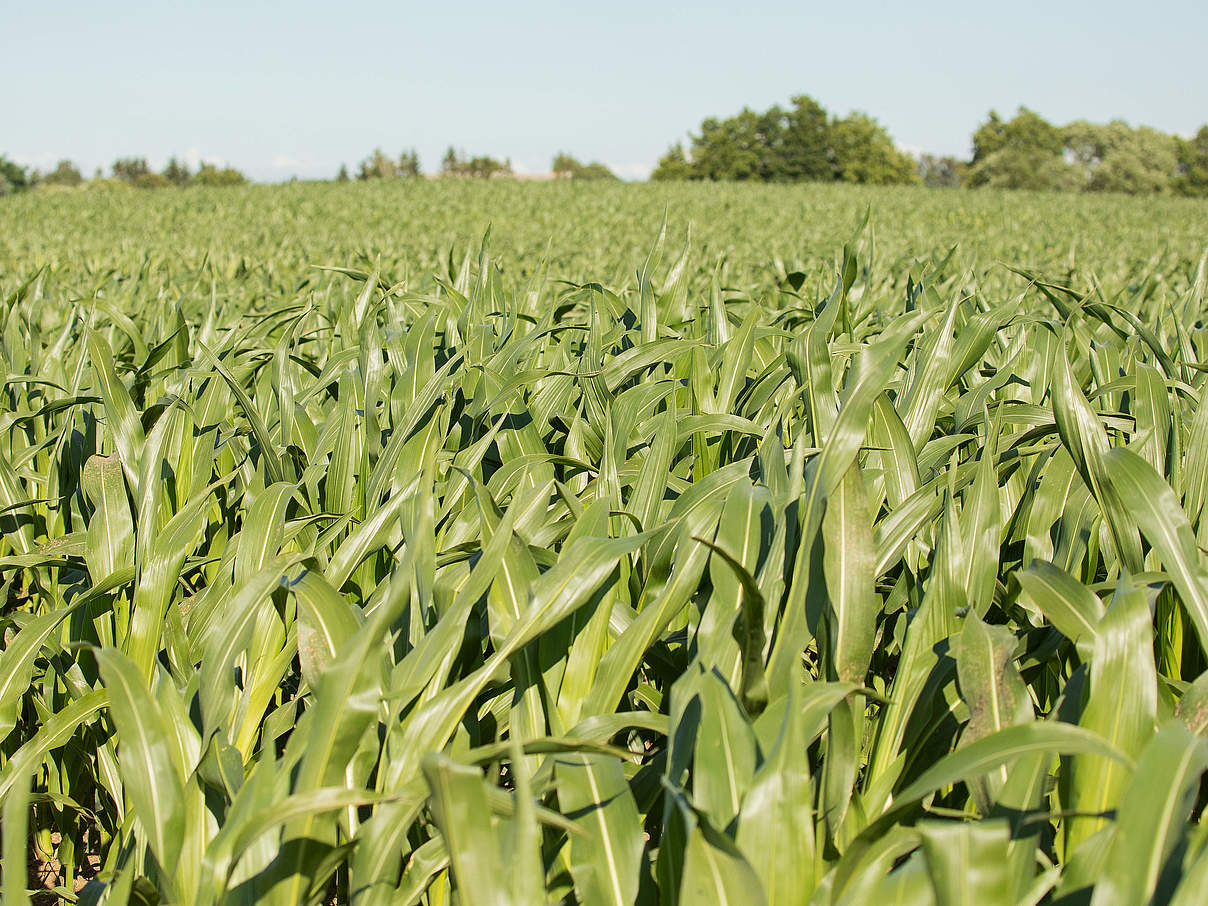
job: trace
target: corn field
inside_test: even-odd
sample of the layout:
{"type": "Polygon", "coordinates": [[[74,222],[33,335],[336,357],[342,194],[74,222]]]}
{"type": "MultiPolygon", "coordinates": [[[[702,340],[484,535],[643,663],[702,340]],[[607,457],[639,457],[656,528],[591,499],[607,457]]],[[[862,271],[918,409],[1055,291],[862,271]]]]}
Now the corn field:
{"type": "Polygon", "coordinates": [[[1208,884],[1208,452],[1208,327],[1204,324],[1208,212],[1194,204],[889,190],[427,185],[411,189],[287,187],[132,195],[22,197],[0,207],[0,584],[0,777],[3,902],[408,906],[794,904],[1201,904],[1208,884]]]}

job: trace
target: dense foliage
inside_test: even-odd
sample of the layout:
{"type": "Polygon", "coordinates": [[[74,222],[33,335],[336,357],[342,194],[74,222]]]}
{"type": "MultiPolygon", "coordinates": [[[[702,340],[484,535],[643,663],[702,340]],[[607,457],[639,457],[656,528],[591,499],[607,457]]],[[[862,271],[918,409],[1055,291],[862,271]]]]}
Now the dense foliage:
{"type": "Polygon", "coordinates": [[[615,180],[619,178],[605,165],[595,161],[585,164],[566,152],[560,152],[554,157],[551,167],[551,171],[556,177],[561,178],[581,180],[615,180]]]}
{"type": "Polygon", "coordinates": [[[65,159],[59,161],[55,169],[42,176],[40,180],[42,184],[72,187],[80,185],[83,179],[79,171],[71,161],[65,159]]]}
{"type": "MultiPolygon", "coordinates": [[[[247,182],[246,177],[236,169],[209,162],[202,162],[194,173],[187,164],[172,156],[162,171],[156,172],[142,156],[117,159],[112,166],[112,180],[119,183],[141,189],[155,189],[196,185],[209,187],[238,186],[247,182]]],[[[65,171],[65,166],[74,170],[69,161],[62,161],[57,172],[65,171]]],[[[69,176],[61,182],[66,185],[79,185],[79,180],[72,181],[69,176]]]]}
{"type": "Polygon", "coordinates": [[[1208,215],[1197,202],[818,186],[641,186],[397,180],[208,191],[20,196],[0,205],[0,576],[0,785],[4,903],[25,903],[29,883],[89,902],[582,904],[1199,903],[1208,875],[1201,780],[1208,763],[1208,419],[1203,244],[1208,215]]]}
{"type": "MultiPolygon", "coordinates": [[[[359,166],[358,178],[362,180],[389,178],[413,178],[421,176],[418,153],[413,149],[401,152],[397,161],[390,158],[380,148],[376,148],[369,157],[362,161],[359,166]]],[[[348,178],[345,171],[344,179],[348,178]]]]}
{"type": "Polygon", "coordinates": [[[895,148],[887,132],[868,116],[857,112],[844,118],[832,117],[809,96],[796,96],[787,110],[776,105],[761,114],[746,108],[738,115],[724,119],[708,118],[701,123],[700,134],[691,136],[691,147],[686,153],[681,145],[674,146],[656,167],[651,177],[656,182],[683,179],[782,182],[809,181],[839,181],[879,185],[918,182],[916,162],[895,148]]]}
{"type": "Polygon", "coordinates": [[[449,146],[442,160],[440,175],[446,177],[485,179],[495,177],[512,175],[511,160],[501,161],[487,155],[469,156],[449,146]]]}
{"type": "Polygon", "coordinates": [[[32,179],[27,169],[0,154],[0,195],[6,195],[23,191],[31,186],[32,179]]]}
{"type": "Polygon", "coordinates": [[[973,134],[971,161],[922,153],[917,160],[896,149],[888,133],[869,117],[856,112],[843,119],[832,117],[813,99],[799,95],[787,111],[775,106],[762,114],[747,109],[728,119],[706,118],[687,149],[676,143],[660,161],[651,178],[657,181],[688,180],[771,181],[842,181],[878,185],[919,182],[932,188],[979,187],[1070,192],[1208,195],[1208,125],[1189,140],[1142,126],[1134,128],[1119,120],[1103,125],[1081,120],[1059,127],[1023,106],[1011,120],[1004,120],[993,110],[973,134]]]}
{"type": "Polygon", "coordinates": [[[1130,194],[1159,194],[1173,191],[1195,195],[1185,145],[1180,139],[1146,127],[1132,128],[1119,120],[1103,126],[1080,120],[1059,128],[1025,107],[1012,119],[1004,122],[994,113],[973,135],[973,156],[968,175],[968,185],[1064,191],[1115,192],[1130,194]]]}
{"type": "Polygon", "coordinates": [[[1173,186],[1179,194],[1190,196],[1208,196],[1208,125],[1200,128],[1192,139],[1180,140],[1178,150],[1180,175],[1173,186]]]}

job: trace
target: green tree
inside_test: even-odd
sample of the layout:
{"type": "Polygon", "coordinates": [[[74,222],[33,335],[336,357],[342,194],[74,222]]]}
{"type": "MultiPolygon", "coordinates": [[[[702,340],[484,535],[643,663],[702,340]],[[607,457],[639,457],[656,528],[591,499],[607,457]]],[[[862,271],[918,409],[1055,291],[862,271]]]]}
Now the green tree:
{"type": "Polygon", "coordinates": [[[675,143],[659,161],[649,177],[653,181],[679,181],[699,178],[696,173],[692,163],[687,158],[682,143],[675,143]]]}
{"type": "Polygon", "coordinates": [[[790,173],[789,146],[788,132],[790,121],[790,113],[778,105],[774,105],[758,116],[754,123],[758,148],[761,156],[760,167],[761,178],[767,181],[788,181],[797,179],[790,173]]]}
{"type": "Polygon", "coordinates": [[[551,170],[558,177],[579,180],[617,180],[618,178],[605,164],[594,162],[585,165],[569,154],[564,152],[559,152],[555,157],[552,163],[551,170]]]}
{"type": "Polygon", "coordinates": [[[915,162],[907,155],[896,148],[887,132],[873,119],[865,114],[857,112],[833,121],[830,130],[830,141],[836,178],[845,182],[878,185],[917,183],[920,179],[915,162]]]}
{"type": "Polygon", "coordinates": [[[983,161],[992,154],[1002,149],[1006,143],[1005,126],[997,111],[991,110],[988,115],[988,120],[977,128],[972,137],[972,144],[973,150],[971,164],[975,165],[983,161]]]}
{"type": "Polygon", "coordinates": [[[792,108],[784,114],[781,177],[793,181],[825,181],[833,178],[830,125],[828,112],[809,96],[799,95],[791,98],[792,108]]]}
{"type": "Polygon", "coordinates": [[[761,113],[745,107],[738,115],[723,119],[711,117],[702,121],[699,134],[691,136],[691,147],[687,153],[681,144],[669,149],[652,173],[651,180],[697,179],[747,181],[830,181],[835,179],[883,184],[918,182],[917,166],[911,158],[896,149],[885,130],[864,113],[832,120],[825,109],[808,95],[796,95],[787,110],[775,105],[761,113]]]}
{"type": "Polygon", "coordinates": [[[192,174],[187,164],[182,163],[173,156],[169,160],[161,175],[171,184],[177,186],[183,186],[188,184],[192,178],[192,174]]]}
{"type": "Polygon", "coordinates": [[[1173,184],[1174,190],[1180,194],[1190,196],[1208,196],[1208,124],[1201,127],[1195,136],[1188,140],[1180,140],[1178,146],[1178,162],[1179,174],[1173,184]]]}
{"type": "Polygon", "coordinates": [[[468,159],[457,153],[451,145],[447,150],[442,161],[441,175],[468,178],[490,178],[496,176],[509,176],[513,173],[510,160],[502,162],[488,156],[478,156],[468,159]]]}
{"type": "Polygon", "coordinates": [[[32,187],[33,181],[26,168],[0,154],[0,195],[14,194],[32,187]]]}
{"type": "Polygon", "coordinates": [[[79,171],[71,161],[65,159],[58,162],[57,167],[41,178],[43,182],[50,185],[77,186],[82,182],[82,177],[79,171]]]}
{"type": "Polygon", "coordinates": [[[1132,128],[1120,120],[1104,125],[1078,121],[1065,126],[1065,149],[1075,166],[1081,169],[1084,177],[1084,188],[1089,191],[1153,194],[1169,191],[1179,172],[1179,145],[1177,138],[1146,127],[1132,128]]]}
{"type": "Polygon", "coordinates": [[[557,177],[564,178],[573,178],[576,172],[581,166],[577,160],[572,156],[565,152],[558,152],[552,161],[551,170],[557,177]]]}
{"type": "Polygon", "coordinates": [[[145,158],[128,157],[116,159],[112,165],[112,174],[114,179],[133,185],[137,184],[152,173],[145,158]]]}
{"type": "Polygon", "coordinates": [[[1064,161],[1061,156],[1043,153],[1033,150],[1003,149],[970,169],[969,185],[973,187],[986,187],[1006,189],[1023,189],[1045,191],[1077,191],[1080,177],[1076,169],[1064,161]]]}
{"type": "Polygon", "coordinates": [[[619,177],[604,164],[600,162],[594,161],[593,162],[583,165],[575,175],[574,179],[594,181],[619,181],[619,177]]]}
{"type": "Polygon", "coordinates": [[[1004,122],[992,110],[987,121],[973,135],[973,160],[969,173],[969,185],[977,187],[1066,191],[1079,188],[1078,170],[1064,160],[1064,131],[1025,107],[1021,107],[1013,120],[1004,122]]]}
{"type": "Polygon", "coordinates": [[[360,163],[359,168],[358,179],[363,180],[392,178],[397,175],[397,166],[393,159],[386,155],[381,148],[375,148],[370,156],[360,163]]]}
{"type": "Polygon", "coordinates": [[[340,167],[336,178],[338,182],[348,182],[350,178],[347,167],[342,163],[340,167]]]}
{"type": "Polygon", "coordinates": [[[509,160],[501,162],[489,156],[476,156],[465,164],[465,175],[475,178],[488,178],[511,175],[513,171],[509,160]]]}
{"type": "Polygon", "coordinates": [[[742,181],[764,179],[768,155],[763,143],[759,115],[747,107],[737,116],[722,120],[710,117],[702,122],[700,135],[693,137],[692,153],[693,167],[700,179],[742,181]]]}
{"type": "Polygon", "coordinates": [[[151,171],[136,178],[133,183],[135,187],[143,189],[158,189],[170,187],[172,184],[162,174],[151,171]]]}
{"type": "Polygon", "coordinates": [[[408,178],[420,177],[421,173],[418,152],[413,148],[401,153],[396,170],[396,175],[408,178]]]}
{"type": "Polygon", "coordinates": [[[145,158],[139,157],[120,158],[113,163],[112,168],[113,178],[117,180],[138,188],[151,189],[164,188],[172,184],[167,177],[151,170],[145,158]]]}
{"type": "Polygon", "coordinates": [[[239,170],[229,167],[220,168],[213,164],[203,163],[194,178],[197,183],[204,186],[219,187],[224,187],[242,185],[248,182],[246,178],[239,170]]]}

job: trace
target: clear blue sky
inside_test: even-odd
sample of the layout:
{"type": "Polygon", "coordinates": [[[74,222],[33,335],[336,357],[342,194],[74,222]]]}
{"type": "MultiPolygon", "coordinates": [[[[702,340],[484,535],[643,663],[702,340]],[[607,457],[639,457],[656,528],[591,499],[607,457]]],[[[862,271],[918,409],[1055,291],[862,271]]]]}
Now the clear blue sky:
{"type": "Polygon", "coordinates": [[[903,148],[967,156],[970,134],[992,107],[1008,114],[1024,103],[1056,122],[1118,119],[1188,134],[1208,119],[1208,2],[937,2],[895,3],[731,2],[491,3],[469,0],[458,3],[286,3],[4,2],[0,17],[0,152],[43,169],[68,156],[87,173],[119,156],[142,155],[158,166],[170,155],[229,161],[258,179],[329,176],[379,145],[393,153],[414,145],[426,170],[437,169],[445,146],[511,159],[518,168],[544,172],[558,149],[606,163],[627,177],[642,177],[672,142],[682,138],[705,117],[784,103],[795,93],[810,94],[835,114],[860,109],[876,117],[903,148]]]}

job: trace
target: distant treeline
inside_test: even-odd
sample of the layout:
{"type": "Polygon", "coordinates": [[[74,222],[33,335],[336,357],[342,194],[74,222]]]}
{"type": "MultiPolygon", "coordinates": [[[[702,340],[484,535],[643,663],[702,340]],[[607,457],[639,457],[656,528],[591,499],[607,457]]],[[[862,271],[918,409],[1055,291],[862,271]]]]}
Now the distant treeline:
{"type": "Polygon", "coordinates": [[[747,109],[727,119],[707,118],[691,137],[688,149],[676,143],[659,162],[652,180],[831,181],[873,184],[922,184],[936,188],[981,187],[1059,191],[1123,192],[1133,194],[1175,193],[1194,196],[1208,195],[1208,125],[1190,140],[1115,120],[1105,125],[1081,121],[1058,127],[1024,106],[1008,121],[993,111],[972,136],[972,157],[968,160],[924,154],[916,159],[896,148],[889,134],[873,118],[858,112],[842,118],[832,116],[811,97],[794,96],[788,109],[775,106],[762,113],[747,109]]]}
{"type": "MultiPolygon", "coordinates": [[[[241,172],[231,167],[202,163],[196,171],[173,156],[161,171],[154,171],[142,156],[117,159],[111,166],[111,175],[107,178],[98,167],[92,181],[107,181],[140,188],[162,188],[194,184],[206,186],[226,186],[243,184],[248,181],[241,172]]],[[[70,160],[60,160],[55,169],[44,173],[23,167],[0,155],[0,196],[41,186],[78,186],[86,182],[76,165],[70,160]]]]}
{"type": "MultiPolygon", "coordinates": [[[[453,178],[508,178],[517,176],[509,159],[502,161],[483,155],[470,157],[450,146],[444,154],[438,176],[453,178]]],[[[396,160],[378,147],[371,155],[360,163],[357,175],[359,180],[421,177],[422,173],[417,152],[413,149],[403,151],[396,160]]],[[[597,162],[583,164],[566,152],[559,152],[553,160],[549,177],[561,179],[614,180],[619,179],[604,164],[597,162]]],[[[337,177],[337,181],[348,181],[350,177],[346,166],[341,165],[337,177]]]]}
{"type": "MultiPolygon", "coordinates": [[[[249,181],[236,169],[204,163],[195,171],[174,157],[158,173],[148,165],[146,158],[130,157],[114,161],[108,177],[98,168],[91,182],[113,183],[142,188],[156,188],[191,185],[219,186],[240,185],[249,181]]],[[[600,162],[582,163],[566,152],[560,152],[553,158],[550,174],[517,176],[509,160],[500,161],[487,155],[469,156],[450,147],[444,156],[438,176],[454,178],[534,178],[588,180],[618,180],[617,176],[600,162]]],[[[0,196],[43,186],[78,186],[87,182],[76,165],[70,160],[61,160],[54,170],[43,173],[22,166],[0,155],[0,196]]],[[[359,163],[356,175],[357,180],[413,178],[423,177],[418,154],[414,149],[405,150],[393,158],[377,147],[371,154],[359,163]]],[[[335,179],[342,182],[352,178],[346,165],[341,165],[335,179]]]]}
{"type": "MultiPolygon", "coordinates": [[[[923,154],[916,158],[897,148],[887,131],[869,115],[857,112],[841,117],[831,115],[810,96],[794,96],[788,109],[776,105],[760,113],[747,108],[731,118],[706,118],[687,144],[677,143],[658,161],[651,180],[798,182],[810,181],[873,184],[920,184],[936,188],[983,187],[1055,191],[1208,196],[1208,124],[1189,139],[1118,121],[1098,125],[1082,119],[1059,127],[1024,106],[1008,121],[992,111],[972,136],[971,159],[923,154]]],[[[616,175],[600,162],[584,164],[564,151],[553,157],[550,174],[516,174],[509,158],[502,161],[486,155],[469,156],[449,146],[436,176],[456,178],[495,178],[617,180],[616,175]]],[[[115,160],[108,178],[98,169],[93,179],[146,188],[191,185],[219,186],[244,184],[247,180],[239,170],[204,163],[195,171],[173,157],[159,173],[150,168],[145,158],[132,157],[115,160]]],[[[50,172],[32,171],[0,155],[0,196],[44,185],[75,186],[85,181],[74,163],[64,159],[50,172]]],[[[394,159],[378,148],[358,164],[357,180],[423,177],[418,153],[410,148],[394,159]]],[[[336,180],[351,180],[347,166],[341,164],[336,180]]]]}

